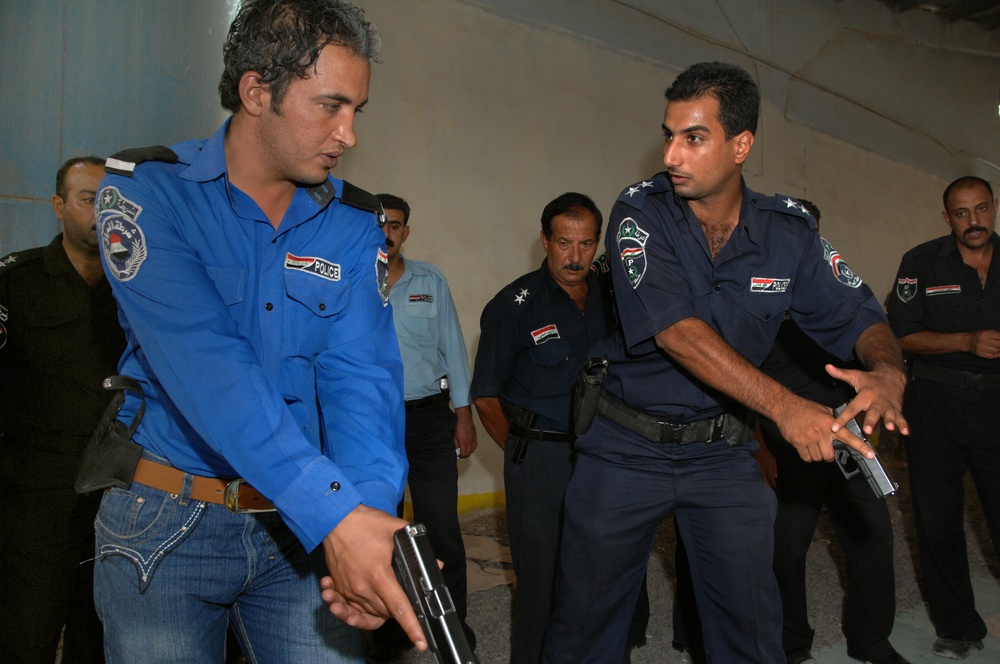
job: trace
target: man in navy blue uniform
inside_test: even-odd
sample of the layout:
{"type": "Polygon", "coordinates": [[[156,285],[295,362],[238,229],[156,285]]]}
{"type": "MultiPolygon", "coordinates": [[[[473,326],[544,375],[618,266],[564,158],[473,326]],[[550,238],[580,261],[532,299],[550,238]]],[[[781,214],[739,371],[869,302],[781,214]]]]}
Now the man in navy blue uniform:
{"type": "MultiPolygon", "coordinates": [[[[131,440],[143,451],[130,483],[106,490],[97,520],[96,604],[104,624],[108,659],[125,662],[222,662],[227,623],[231,623],[248,660],[273,662],[362,662],[361,628],[372,629],[392,614],[420,649],[427,649],[419,624],[391,568],[392,534],[406,522],[394,516],[406,475],[401,361],[387,302],[384,242],[376,198],[329,175],[346,149],[355,146],[354,120],[368,98],[370,62],[378,57],[380,38],[361,10],[340,0],[257,0],[243,3],[225,43],[221,103],[233,114],[211,138],[158,149],[129,151],[109,160],[97,203],[104,265],[119,305],[128,344],[118,370],[142,386],[145,410],[131,440]]],[[[141,400],[131,390],[118,416],[123,424],[140,414],[141,400]]]]}
{"type": "Polygon", "coordinates": [[[594,424],[576,441],[577,461],[566,495],[556,612],[545,643],[545,662],[597,662],[624,646],[629,619],[659,523],[672,511],[687,549],[709,662],[783,662],[780,598],[771,568],[775,501],[753,458],[751,409],[772,418],[805,460],[831,461],[834,437],[872,456],[867,444],[842,429],[849,418],[864,410],[863,429],[870,433],[881,418],[889,428],[907,430],[900,411],[904,379],[900,354],[879,305],[835,250],[818,235],[812,220],[795,199],[765,197],[746,188],[740,173],[754,141],[759,105],[757,86],[743,69],[718,62],[692,65],[669,87],[663,124],[665,172],[626,188],[613,208],[606,241],[621,329],[594,350],[610,362],[594,424]],[[829,408],[795,395],[756,369],[771,347],[785,312],[822,346],[842,359],[854,352],[870,371],[828,370],[830,375],[851,384],[857,394],[838,419],[829,408]]]}
{"type": "Polygon", "coordinates": [[[488,433],[504,451],[504,473],[509,539],[517,584],[514,602],[511,663],[534,664],[539,661],[544,634],[551,615],[561,525],[563,493],[572,469],[573,455],[570,419],[572,387],[589,348],[602,338],[609,325],[610,306],[598,273],[590,268],[598,248],[603,216],[589,196],[568,192],[551,201],[542,212],[540,237],[547,255],[539,269],[524,275],[502,289],[486,306],[481,317],[481,335],[473,371],[472,400],[488,433]]]}
{"type": "Polygon", "coordinates": [[[964,477],[970,472],[982,505],[995,550],[1000,551],[1000,447],[997,437],[1000,420],[1000,261],[993,261],[1000,250],[1000,237],[994,232],[998,203],[987,180],[969,176],[957,179],[945,189],[943,216],[952,233],[919,245],[902,256],[894,294],[888,302],[889,321],[911,363],[912,380],[906,387],[905,413],[913,432],[906,445],[911,490],[925,592],[930,615],[938,637],[931,651],[946,658],[963,659],[974,649],[980,649],[988,628],[976,610],[971,583],[964,528],[964,477]]]}

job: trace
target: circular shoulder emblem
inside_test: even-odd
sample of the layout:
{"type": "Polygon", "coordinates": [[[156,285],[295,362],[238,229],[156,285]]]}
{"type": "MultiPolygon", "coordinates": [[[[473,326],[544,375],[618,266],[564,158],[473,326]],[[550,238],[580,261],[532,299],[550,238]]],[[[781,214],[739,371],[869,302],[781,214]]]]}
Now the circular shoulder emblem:
{"type": "Polygon", "coordinates": [[[105,259],[113,276],[121,282],[129,281],[136,276],[147,255],[146,241],[141,228],[135,221],[143,209],[123,196],[116,187],[110,186],[101,190],[97,205],[99,217],[98,225],[105,259]]]}
{"type": "Polygon", "coordinates": [[[839,282],[851,288],[858,288],[862,283],[861,278],[848,266],[846,262],[825,238],[821,238],[824,251],[824,259],[829,263],[834,275],[839,282]]]}

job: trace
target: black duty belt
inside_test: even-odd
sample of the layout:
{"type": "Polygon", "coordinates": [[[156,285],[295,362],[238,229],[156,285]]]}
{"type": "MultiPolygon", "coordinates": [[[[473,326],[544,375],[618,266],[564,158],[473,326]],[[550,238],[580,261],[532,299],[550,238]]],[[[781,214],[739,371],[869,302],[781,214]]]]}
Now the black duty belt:
{"type": "Polygon", "coordinates": [[[973,390],[1000,389],[1000,373],[994,373],[984,374],[952,369],[916,360],[913,367],[913,376],[915,377],[973,390]]]}
{"type": "Polygon", "coordinates": [[[531,442],[538,441],[568,443],[574,442],[575,437],[569,433],[557,431],[537,429],[526,427],[514,421],[510,421],[508,432],[510,436],[523,439],[531,442]]]}
{"type": "Polygon", "coordinates": [[[730,445],[742,443],[749,439],[753,428],[753,418],[748,416],[741,417],[728,411],[713,418],[678,424],[660,420],[652,416],[627,406],[615,397],[602,391],[598,405],[598,412],[610,421],[639,435],[652,442],[685,444],[708,443],[725,438],[730,445]]]}
{"type": "Polygon", "coordinates": [[[418,399],[405,401],[405,410],[408,411],[418,410],[424,408],[449,402],[450,400],[448,389],[441,392],[441,393],[418,399]]]}

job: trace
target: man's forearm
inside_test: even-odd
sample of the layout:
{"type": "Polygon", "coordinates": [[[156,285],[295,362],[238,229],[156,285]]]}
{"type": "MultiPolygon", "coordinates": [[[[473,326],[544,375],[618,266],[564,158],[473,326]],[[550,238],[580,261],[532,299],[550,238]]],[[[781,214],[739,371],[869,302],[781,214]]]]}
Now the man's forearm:
{"type": "Polygon", "coordinates": [[[508,432],[509,424],[503,412],[498,398],[492,397],[479,397],[473,401],[480,418],[489,436],[504,450],[508,432]]]}
{"type": "Polygon", "coordinates": [[[780,421],[786,408],[799,399],[779,383],[764,374],[741,355],[704,321],[696,318],[687,318],[656,334],[656,344],[700,380],[709,386],[726,394],[772,420],[780,421]]]}
{"type": "Polygon", "coordinates": [[[947,333],[923,331],[901,337],[897,342],[903,351],[916,354],[939,354],[957,352],[968,352],[970,345],[970,337],[972,333],[947,333]]]}
{"type": "Polygon", "coordinates": [[[893,369],[903,372],[903,362],[900,348],[888,324],[879,322],[872,325],[862,332],[855,345],[855,353],[866,369],[873,371],[884,369],[893,369]]]}

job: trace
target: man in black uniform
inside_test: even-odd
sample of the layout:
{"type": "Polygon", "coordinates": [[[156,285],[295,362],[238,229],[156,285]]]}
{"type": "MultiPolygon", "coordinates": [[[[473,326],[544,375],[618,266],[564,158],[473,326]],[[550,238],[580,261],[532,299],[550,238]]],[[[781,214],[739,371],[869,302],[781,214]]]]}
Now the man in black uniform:
{"type": "MultiPolygon", "coordinates": [[[[806,463],[769,418],[759,420],[765,446],[759,452],[773,455],[776,467],[762,463],[768,482],[775,486],[778,502],[774,530],[774,570],[781,595],[783,614],[783,645],[789,664],[813,662],[810,652],[814,634],[808,619],[806,588],[806,558],[823,504],[827,507],[846,560],[848,585],[843,624],[849,656],[861,660],[895,664],[907,663],[888,642],[894,624],[895,596],[892,525],[885,499],[876,496],[860,472],[847,480],[835,463],[806,463]]],[[[850,369],[862,368],[856,360],[844,362],[821,348],[786,315],[779,329],[773,349],[759,368],[797,395],[833,408],[849,401],[855,395],[850,385],[832,378],[824,368],[827,364],[850,369]]],[[[820,211],[811,201],[798,200],[812,214],[819,228],[820,211]]]]}
{"type": "Polygon", "coordinates": [[[100,388],[104,377],[114,374],[126,342],[116,317],[116,305],[101,267],[94,218],[94,199],[103,171],[104,161],[96,157],[71,158],[58,169],[52,205],[63,231],[49,245],[0,257],[0,537],[0,586],[3,592],[0,620],[5,636],[0,641],[0,662],[53,662],[62,628],[66,626],[62,662],[103,662],[102,629],[93,605],[94,520],[101,494],[78,496],[73,487],[82,451],[110,397],[100,388]]]}
{"type": "Polygon", "coordinates": [[[895,294],[888,303],[889,318],[900,345],[912,363],[912,378],[906,390],[904,411],[913,431],[906,446],[925,594],[938,638],[931,648],[934,653],[952,659],[965,658],[972,649],[981,649],[987,627],[975,608],[967,556],[963,514],[964,476],[970,471],[978,492],[995,549],[1000,550],[1000,446],[997,436],[1000,420],[1000,261],[994,262],[1000,242],[994,231],[998,203],[988,182],[976,177],[961,177],[945,189],[943,216],[952,233],[919,245],[904,255],[897,276],[895,294]]]}
{"type": "Polygon", "coordinates": [[[624,189],[612,211],[606,243],[620,326],[592,351],[608,359],[607,377],[593,424],[576,442],[577,461],[566,493],[556,609],[546,639],[543,662],[600,662],[626,644],[628,611],[635,603],[658,526],[673,512],[689,558],[708,661],[777,663],[782,660],[780,597],[771,571],[775,498],[759,477],[747,408],[774,419],[805,460],[832,460],[834,437],[872,457],[869,446],[842,428],[849,419],[864,409],[863,429],[870,434],[881,418],[889,428],[907,430],[899,409],[905,380],[900,354],[879,305],[835,250],[817,234],[812,219],[794,199],[763,196],[747,188],[740,174],[754,142],[759,106],[759,89],[746,71],[720,62],[692,65],[669,86],[663,122],[665,172],[624,189]],[[845,360],[853,351],[870,371],[828,370],[832,377],[851,383],[857,394],[838,418],[830,408],[795,395],[757,369],[770,350],[785,312],[825,348],[845,360]]]}
{"type": "Polygon", "coordinates": [[[591,268],[598,247],[603,216],[589,196],[567,192],[549,203],[542,212],[540,237],[547,256],[539,269],[524,275],[502,289],[486,306],[481,317],[481,335],[474,367],[471,395],[485,429],[504,451],[504,472],[509,538],[517,585],[514,603],[511,663],[520,664],[538,663],[543,639],[550,618],[562,520],[562,499],[574,463],[570,422],[572,386],[590,347],[603,337],[610,323],[611,307],[597,271],[591,268]]]}

